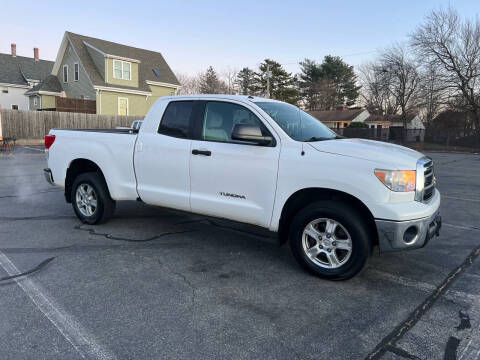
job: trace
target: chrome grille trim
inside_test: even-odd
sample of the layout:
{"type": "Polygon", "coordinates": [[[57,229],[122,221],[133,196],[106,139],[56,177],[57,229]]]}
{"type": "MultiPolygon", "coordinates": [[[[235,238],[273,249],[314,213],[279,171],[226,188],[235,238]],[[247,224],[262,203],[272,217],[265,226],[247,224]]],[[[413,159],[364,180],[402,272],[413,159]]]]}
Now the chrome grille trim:
{"type": "Polygon", "coordinates": [[[416,185],[415,200],[421,202],[427,202],[433,197],[435,190],[435,183],[434,168],[432,159],[428,157],[423,157],[417,161],[416,172],[416,185]]]}

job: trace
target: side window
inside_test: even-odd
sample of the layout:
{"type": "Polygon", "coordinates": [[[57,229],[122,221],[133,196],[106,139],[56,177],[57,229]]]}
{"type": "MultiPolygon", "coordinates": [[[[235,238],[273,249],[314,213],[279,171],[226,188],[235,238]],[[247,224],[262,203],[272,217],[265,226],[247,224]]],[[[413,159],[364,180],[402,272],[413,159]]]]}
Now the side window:
{"type": "Polygon", "coordinates": [[[78,63],[74,63],[74,81],[79,81],[79,65],[78,63]]]}
{"type": "Polygon", "coordinates": [[[187,138],[189,134],[190,124],[190,120],[194,101],[173,101],[168,104],[166,109],[164,113],[159,126],[158,133],[176,137],[187,138]]]}
{"type": "Polygon", "coordinates": [[[68,82],[68,65],[64,65],[63,68],[63,82],[66,83],[68,82]]]}
{"type": "Polygon", "coordinates": [[[207,102],[205,108],[202,131],[202,140],[238,143],[241,142],[231,139],[231,133],[236,124],[244,124],[257,125],[260,127],[263,136],[271,136],[270,132],[255,114],[245,107],[236,104],[225,102],[215,102],[207,102]]]}
{"type": "Polygon", "coordinates": [[[115,60],[113,61],[114,67],[114,78],[122,79],[122,65],[121,61],[117,60],[115,60]]]}

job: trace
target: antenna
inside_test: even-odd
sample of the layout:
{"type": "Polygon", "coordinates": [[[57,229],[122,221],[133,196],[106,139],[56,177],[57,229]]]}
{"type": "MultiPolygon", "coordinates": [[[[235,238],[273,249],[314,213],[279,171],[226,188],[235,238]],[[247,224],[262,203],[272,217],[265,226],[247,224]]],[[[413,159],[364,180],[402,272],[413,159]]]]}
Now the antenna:
{"type": "Polygon", "coordinates": [[[267,61],[266,80],[267,78],[267,97],[270,98],[270,65],[267,61]]]}

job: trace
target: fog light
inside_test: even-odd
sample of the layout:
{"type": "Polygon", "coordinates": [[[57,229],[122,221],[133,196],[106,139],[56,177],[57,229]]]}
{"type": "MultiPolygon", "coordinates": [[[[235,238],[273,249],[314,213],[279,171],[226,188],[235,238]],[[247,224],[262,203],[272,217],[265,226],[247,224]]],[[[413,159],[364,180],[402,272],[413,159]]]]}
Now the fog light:
{"type": "Polygon", "coordinates": [[[414,242],[416,239],[418,233],[418,229],[417,227],[412,225],[406,230],[403,236],[403,239],[406,244],[410,244],[414,242]]]}

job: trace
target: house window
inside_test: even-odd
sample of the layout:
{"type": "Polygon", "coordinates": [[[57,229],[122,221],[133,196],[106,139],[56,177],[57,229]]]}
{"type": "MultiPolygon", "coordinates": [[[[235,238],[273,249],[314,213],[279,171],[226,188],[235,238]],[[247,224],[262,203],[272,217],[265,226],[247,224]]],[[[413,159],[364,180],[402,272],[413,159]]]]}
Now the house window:
{"type": "Polygon", "coordinates": [[[18,105],[11,105],[12,110],[18,110],[18,105]]]}
{"type": "Polygon", "coordinates": [[[79,79],[79,65],[78,63],[74,63],[74,81],[78,81],[79,79]]]}
{"type": "Polygon", "coordinates": [[[128,98],[124,98],[120,97],[118,99],[118,115],[128,115],[128,98]]]}
{"type": "Polygon", "coordinates": [[[3,88],[2,93],[8,93],[8,89],[4,89],[3,88]]]}
{"type": "Polygon", "coordinates": [[[129,62],[122,61],[118,60],[114,60],[113,64],[114,68],[114,75],[113,73],[114,78],[119,79],[127,80],[131,80],[131,63],[129,62]]]}
{"type": "Polygon", "coordinates": [[[114,60],[114,78],[122,78],[122,62],[117,60],[114,60]]]}
{"type": "Polygon", "coordinates": [[[156,77],[160,77],[160,71],[156,68],[155,68],[151,70],[153,71],[153,72],[156,77]]]}
{"type": "Polygon", "coordinates": [[[63,68],[63,82],[66,83],[68,82],[68,65],[64,65],[63,68]]]}
{"type": "Polygon", "coordinates": [[[131,64],[127,62],[124,62],[123,65],[123,78],[127,80],[130,80],[131,78],[131,64]]]}

